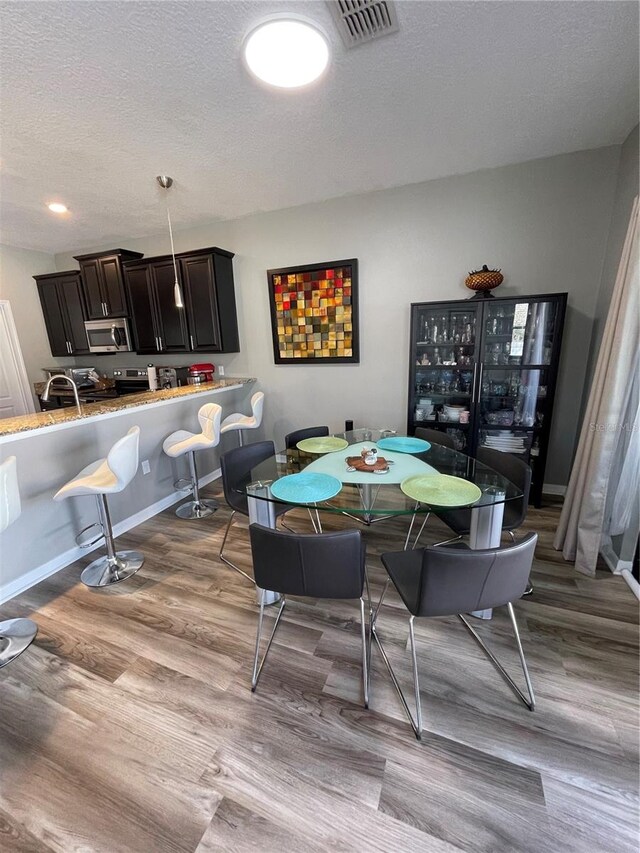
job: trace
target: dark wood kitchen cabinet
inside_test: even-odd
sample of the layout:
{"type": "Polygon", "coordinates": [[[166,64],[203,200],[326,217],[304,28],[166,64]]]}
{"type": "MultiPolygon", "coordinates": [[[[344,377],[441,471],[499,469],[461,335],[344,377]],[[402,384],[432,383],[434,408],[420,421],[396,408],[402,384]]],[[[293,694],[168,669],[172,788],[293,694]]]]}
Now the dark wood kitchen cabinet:
{"type": "Polygon", "coordinates": [[[125,281],[132,313],[132,324],[135,351],[141,354],[149,354],[161,352],[175,353],[189,351],[189,339],[184,309],[177,308],[175,304],[174,291],[175,275],[171,257],[127,264],[125,271],[125,281]]]}
{"type": "Polygon", "coordinates": [[[80,265],[82,280],[89,319],[100,319],[106,317],[120,317],[129,315],[124,284],[123,269],[123,262],[129,260],[135,260],[143,257],[141,253],[120,249],[115,249],[105,252],[74,256],[80,265]]]}
{"type": "Polygon", "coordinates": [[[160,352],[238,352],[239,346],[232,263],[233,253],[216,248],[209,248],[176,254],[177,275],[184,297],[184,309],[176,309],[174,294],[175,275],[171,256],[125,262],[123,266],[125,283],[131,308],[133,332],[136,351],[142,354],[160,352]]]}
{"type": "Polygon", "coordinates": [[[184,253],[179,259],[190,337],[191,350],[198,352],[239,352],[239,344],[232,264],[233,254],[219,250],[209,249],[191,253],[184,253]]]}
{"type": "Polygon", "coordinates": [[[80,273],[75,270],[35,276],[36,280],[52,355],[57,356],[82,355],[90,352],[84,324],[87,314],[80,273]]]}

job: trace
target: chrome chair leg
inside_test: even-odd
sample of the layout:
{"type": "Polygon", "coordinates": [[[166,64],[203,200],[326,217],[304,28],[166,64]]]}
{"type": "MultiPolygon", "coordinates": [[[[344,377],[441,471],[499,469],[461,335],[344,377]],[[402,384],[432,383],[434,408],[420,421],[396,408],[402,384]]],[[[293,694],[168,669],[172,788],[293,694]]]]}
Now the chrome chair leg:
{"type": "Polygon", "coordinates": [[[411,520],[404,543],[403,550],[407,550],[411,536],[412,531],[415,520],[417,515],[418,503],[416,503],[413,514],[412,515],[411,520]]]}
{"type": "Polygon", "coordinates": [[[518,628],[512,604],[508,603],[507,605],[513,628],[521,664],[528,692],[528,697],[524,694],[492,652],[486,645],[475,630],[464,617],[460,613],[458,616],[473,637],[516,695],[530,711],[534,711],[535,707],[535,697],[526,662],[521,642],[518,628]]]}
{"type": "Polygon", "coordinates": [[[420,694],[416,647],[414,629],[414,621],[415,617],[412,615],[409,621],[410,638],[411,646],[414,683],[414,693],[416,709],[416,737],[420,741],[422,732],[422,718],[420,694]]]}
{"type": "Polygon", "coordinates": [[[220,560],[227,565],[243,576],[253,584],[255,583],[254,579],[240,568],[223,555],[224,549],[227,539],[236,511],[233,509],[226,526],[225,531],[219,553],[220,560]]]}
{"type": "Polygon", "coordinates": [[[373,628],[377,619],[380,608],[389,586],[390,582],[389,576],[387,579],[379,600],[375,608],[372,612],[370,622],[371,620],[371,627],[373,628]]]}
{"type": "Polygon", "coordinates": [[[370,696],[371,684],[371,657],[372,635],[371,624],[372,626],[372,604],[369,580],[367,571],[365,565],[365,585],[367,597],[369,628],[367,640],[367,684],[366,695],[368,700],[370,696]]]}
{"type": "Polygon", "coordinates": [[[421,740],[422,734],[422,717],[419,688],[417,662],[413,624],[414,617],[411,615],[409,624],[412,654],[414,682],[414,692],[416,703],[416,719],[413,715],[393,669],[382,644],[375,627],[371,628],[374,639],[381,654],[395,688],[411,726],[417,740],[421,740]]]}
{"type": "Polygon", "coordinates": [[[264,612],[264,590],[261,595],[260,611],[257,631],[251,691],[255,692],[259,678],[271,646],[282,615],[286,602],[285,596],[282,596],[282,601],[265,651],[262,660],[258,666],[261,635],[264,612]]]}
{"type": "Polygon", "coordinates": [[[365,603],[362,597],[360,599],[361,627],[362,655],[362,674],[363,684],[364,706],[367,710],[369,706],[369,664],[367,642],[367,636],[365,616],[365,603]]]}
{"type": "Polygon", "coordinates": [[[424,519],[419,531],[416,537],[412,546],[412,550],[415,549],[421,536],[425,526],[429,518],[430,514],[431,513],[427,512],[424,519]]]}
{"type": "Polygon", "coordinates": [[[454,542],[461,541],[463,538],[462,534],[440,542],[434,543],[434,547],[446,545],[450,544],[454,542]]]}
{"type": "MultiPolygon", "coordinates": [[[[370,635],[375,641],[390,675],[393,684],[397,692],[417,740],[421,740],[422,728],[422,717],[419,687],[414,628],[414,615],[410,617],[409,625],[413,665],[414,689],[416,704],[416,720],[413,716],[377,632],[377,620],[380,609],[389,586],[391,580],[388,576],[379,600],[370,617],[370,635]]],[[[371,651],[370,653],[369,667],[371,670],[371,651]]]]}

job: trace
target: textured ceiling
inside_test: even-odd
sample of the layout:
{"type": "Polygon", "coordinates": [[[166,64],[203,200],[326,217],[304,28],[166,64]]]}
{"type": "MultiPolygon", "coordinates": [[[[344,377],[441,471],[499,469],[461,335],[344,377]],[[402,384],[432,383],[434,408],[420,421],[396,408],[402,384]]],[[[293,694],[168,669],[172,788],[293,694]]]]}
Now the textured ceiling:
{"type": "Polygon", "coordinates": [[[400,33],[348,51],[344,48],[323,2],[15,2],[2,4],[0,71],[2,83],[1,200],[2,242],[47,251],[59,251],[112,242],[126,246],[127,239],[157,233],[165,228],[165,214],[154,176],[162,171],[176,179],[170,196],[175,227],[280,208],[623,141],[638,119],[638,5],[634,2],[397,2],[400,33]],[[294,11],[316,21],[329,36],[334,56],[327,76],[311,90],[294,92],[271,91],[256,84],[241,65],[240,46],[248,29],[273,11],[294,11]],[[43,205],[54,198],[64,201],[72,212],[66,219],[55,218],[43,205]]]}

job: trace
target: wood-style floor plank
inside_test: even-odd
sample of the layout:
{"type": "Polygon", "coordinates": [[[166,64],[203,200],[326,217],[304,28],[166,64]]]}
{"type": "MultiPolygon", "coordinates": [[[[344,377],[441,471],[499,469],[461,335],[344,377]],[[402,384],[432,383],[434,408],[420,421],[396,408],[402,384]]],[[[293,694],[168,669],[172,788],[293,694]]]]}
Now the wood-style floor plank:
{"type": "MultiPolygon", "coordinates": [[[[425,731],[422,743],[415,741],[377,650],[373,651],[371,709],[362,707],[360,626],[358,602],[290,600],[255,694],[249,690],[257,613],[255,588],[216,557],[229,511],[223,502],[219,512],[203,522],[183,522],[170,509],[121,537],[117,544],[146,552],[145,564],[135,577],[111,590],[89,591],[79,581],[80,570],[94,554],[7,603],[2,616],[32,616],[41,628],[34,646],[0,674],[0,848],[15,853],[210,853],[214,851],[407,851],[495,853],[630,853],[638,848],[638,656],[637,603],[622,579],[601,570],[594,580],[575,573],[550,546],[560,510],[557,502],[530,512],[526,526],[541,533],[533,573],[535,593],[515,608],[539,703],[532,714],[518,702],[455,617],[416,622],[425,731]]],[[[406,610],[391,590],[380,613],[380,630],[399,677],[410,693],[411,679],[406,610]]],[[[379,553],[401,547],[408,519],[399,517],[364,531],[373,599],[377,600],[385,580],[379,553]]],[[[507,615],[497,611],[493,620],[475,626],[520,681],[517,657],[507,615]]],[[[239,519],[228,542],[230,559],[252,571],[246,519],[239,519]]],[[[442,541],[448,532],[439,521],[430,520],[423,541],[442,541]]],[[[287,522],[302,533],[311,531],[307,513],[293,510],[287,522]]],[[[323,520],[328,531],[350,525],[346,518],[328,514],[323,520]]],[[[220,498],[217,483],[205,491],[220,498]]]]}

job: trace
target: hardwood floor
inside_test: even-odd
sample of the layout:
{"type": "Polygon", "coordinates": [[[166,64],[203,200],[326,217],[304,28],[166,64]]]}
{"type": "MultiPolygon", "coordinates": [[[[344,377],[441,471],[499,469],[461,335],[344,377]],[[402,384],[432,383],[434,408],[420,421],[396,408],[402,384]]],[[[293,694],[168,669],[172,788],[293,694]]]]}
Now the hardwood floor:
{"type": "MultiPolygon", "coordinates": [[[[431,851],[618,853],[638,850],[637,603],[623,580],[603,570],[594,581],[575,573],[550,546],[559,508],[531,510],[527,526],[541,533],[534,573],[535,594],[515,607],[538,701],[534,714],[520,704],[455,618],[423,620],[416,623],[425,731],[421,744],[414,739],[375,647],[370,711],[361,705],[359,611],[356,602],[290,601],[255,695],[249,689],[257,610],[253,587],[218,560],[217,553],[229,510],[224,506],[203,522],[183,522],[170,509],[118,540],[118,546],[144,550],[147,561],[134,578],[107,591],[92,591],[80,584],[78,563],[3,606],[2,617],[31,616],[40,624],[37,641],[18,661],[0,671],[0,849],[4,851],[104,851],[108,853],[208,853],[212,851],[431,851]]],[[[378,627],[403,683],[410,689],[407,618],[397,596],[388,595],[378,627]]],[[[407,518],[378,524],[367,532],[368,566],[375,599],[385,578],[377,555],[401,547],[407,518]]],[[[493,620],[476,627],[520,676],[506,613],[497,612],[493,620]]],[[[229,543],[232,559],[250,569],[246,521],[235,524],[229,543]]],[[[300,531],[310,529],[307,514],[294,510],[288,522],[300,531]]],[[[430,520],[424,542],[445,538],[444,527],[430,520]]],[[[348,519],[325,516],[326,529],[341,527],[348,519]]]]}

